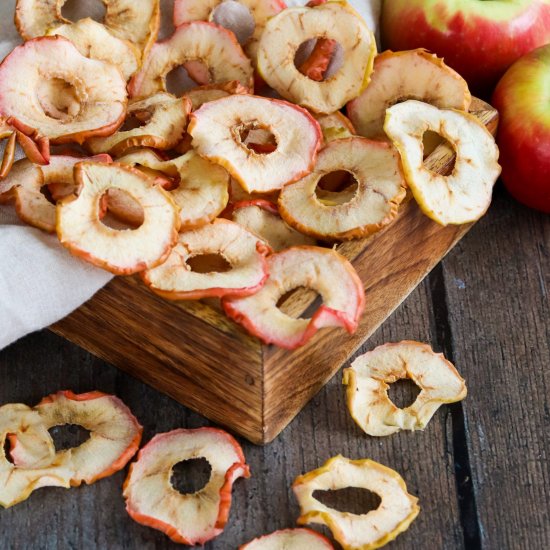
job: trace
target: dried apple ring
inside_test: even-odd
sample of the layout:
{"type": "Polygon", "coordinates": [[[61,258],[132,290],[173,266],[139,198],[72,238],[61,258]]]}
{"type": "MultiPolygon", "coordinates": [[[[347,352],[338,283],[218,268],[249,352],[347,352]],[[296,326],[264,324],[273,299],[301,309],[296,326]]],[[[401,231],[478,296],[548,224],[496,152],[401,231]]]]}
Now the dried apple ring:
{"type": "Polygon", "coordinates": [[[319,125],[305,110],[286,102],[255,96],[232,95],[206,104],[192,114],[188,130],[193,139],[193,145],[199,154],[223,166],[242,186],[248,192],[268,192],[280,189],[285,185],[297,180],[311,172],[321,140],[321,133],[319,125]],[[276,150],[269,154],[259,154],[247,147],[243,141],[242,134],[257,129],[265,129],[272,133],[277,144],[276,150]]]}
{"type": "Polygon", "coordinates": [[[269,251],[266,245],[262,244],[254,234],[237,224],[225,219],[217,219],[213,223],[191,231],[181,233],[177,244],[166,261],[156,268],[145,271],[142,275],[143,281],[156,293],[170,300],[192,300],[210,297],[237,296],[247,296],[256,292],[262,287],[267,277],[267,270],[265,257],[269,251]],[[232,267],[224,272],[215,272],[201,273],[193,271],[187,262],[192,258],[211,254],[221,256],[232,267]]]}
{"type": "Polygon", "coordinates": [[[351,121],[339,111],[335,112],[330,114],[313,114],[320,125],[323,134],[324,140],[326,144],[337,139],[344,139],[358,135],[351,121]]]}
{"type": "Polygon", "coordinates": [[[166,92],[166,76],[172,69],[192,61],[201,61],[208,69],[212,84],[238,80],[246,88],[251,88],[253,83],[253,71],[250,61],[245,55],[233,34],[225,29],[211,23],[200,21],[180,25],[171,37],[166,40],[154,44],[141,69],[132,79],[129,86],[130,95],[134,98],[144,98],[159,92],[166,92]]]}
{"type": "Polygon", "coordinates": [[[402,430],[423,430],[437,410],[442,404],[456,402],[465,398],[467,392],[465,383],[451,363],[441,354],[436,354],[428,345],[410,341],[404,341],[399,343],[385,344],[355,359],[350,368],[345,369],[343,382],[347,387],[347,403],[351,415],[359,426],[370,436],[386,436],[402,430]],[[422,390],[413,404],[404,409],[398,408],[390,399],[388,395],[389,385],[401,379],[410,379],[422,390]]]}
{"type": "Polygon", "coordinates": [[[483,124],[474,115],[454,110],[441,110],[431,105],[421,102],[410,100],[388,108],[384,129],[400,154],[406,180],[423,213],[441,225],[470,223],[477,220],[486,212],[491,203],[493,187],[502,171],[498,163],[499,151],[494,138],[483,124]],[[436,132],[448,140],[457,153],[454,169],[450,175],[442,175],[433,172],[424,166],[423,143],[423,136],[428,131],[436,132]]]}
{"type": "Polygon", "coordinates": [[[197,87],[185,92],[185,97],[191,100],[192,106],[191,110],[194,111],[201,107],[205,103],[236,94],[249,94],[251,90],[245,87],[238,81],[232,81],[220,84],[214,84],[197,87]]]}
{"type": "Polygon", "coordinates": [[[178,98],[166,93],[160,93],[143,100],[129,103],[127,114],[127,119],[136,118],[146,123],[142,126],[130,130],[120,131],[110,136],[101,138],[93,138],[87,141],[86,145],[93,154],[107,152],[116,156],[123,154],[126,150],[136,147],[151,147],[162,150],[167,150],[172,148],[180,142],[184,134],[187,124],[187,118],[191,108],[191,101],[184,97],[178,98]]]}
{"type": "Polygon", "coordinates": [[[138,171],[118,164],[105,164],[82,162],[76,165],[74,178],[77,185],[78,197],[68,196],[57,204],[57,232],[60,242],[73,254],[87,261],[118,275],[129,275],[157,265],[163,262],[176,242],[179,225],[179,210],[168,194],[162,188],[153,184],[149,178],[138,171]],[[141,204],[144,212],[144,222],[139,228],[132,230],[118,230],[108,227],[101,222],[101,199],[109,189],[117,188],[127,193],[141,204]]]}
{"type": "Polygon", "coordinates": [[[281,192],[279,199],[279,209],[284,220],[300,232],[323,239],[349,239],[367,236],[381,229],[393,221],[397,214],[399,205],[406,196],[405,184],[397,152],[387,144],[357,137],[332,141],[319,153],[314,172],[296,183],[286,186],[281,192]],[[323,203],[316,195],[315,191],[322,176],[341,170],[345,170],[354,176],[358,184],[357,189],[349,202],[332,206],[323,203]]]}
{"type": "Polygon", "coordinates": [[[248,478],[250,474],[241,448],[234,438],[222,430],[211,428],[202,428],[193,430],[180,429],[157,435],[139,452],[137,461],[132,464],[123,489],[127,512],[136,522],[162,531],[175,542],[189,545],[203,544],[217,536],[222,532],[227,522],[230,510],[232,485],[240,477],[248,478]],[[211,476],[205,487],[192,494],[182,494],[171,485],[172,468],[180,461],[205,458],[211,466],[211,476]]]}
{"type": "Polygon", "coordinates": [[[232,212],[232,220],[256,235],[274,251],[278,252],[293,246],[308,245],[316,245],[315,239],[302,234],[295,230],[284,222],[279,214],[278,208],[274,203],[261,199],[235,203],[231,208],[232,212]]]}
{"type": "Polygon", "coordinates": [[[258,53],[258,69],[263,79],[283,97],[316,112],[323,113],[332,113],[338,110],[351,100],[359,95],[368,83],[372,70],[376,47],[374,36],[362,19],[346,2],[332,1],[315,7],[297,7],[286,9],[269,20],[260,41],[258,53]],[[342,64],[334,74],[321,81],[315,81],[301,73],[295,64],[295,57],[300,45],[313,38],[335,40],[339,45],[342,64]]]}
{"type": "Polygon", "coordinates": [[[290,529],[280,530],[270,534],[255,539],[244,545],[240,546],[239,550],[334,550],[333,546],[327,538],[313,530],[305,528],[298,528],[296,529],[290,529]]]}
{"type": "Polygon", "coordinates": [[[246,328],[249,332],[268,344],[272,343],[287,349],[294,349],[307,343],[319,329],[327,327],[344,327],[350,334],[356,330],[364,305],[365,297],[363,285],[352,265],[342,256],[334,250],[317,247],[294,247],[268,257],[267,262],[269,277],[261,290],[249,297],[223,300],[222,304],[227,315],[246,328]],[[279,299],[287,293],[299,287],[311,288],[320,294],[324,303],[316,311],[311,319],[296,319],[282,312],[277,306],[279,299]]]}
{"type": "Polygon", "coordinates": [[[127,105],[126,84],[116,66],[84,57],[68,39],[58,36],[37,38],[15,48],[4,60],[0,66],[0,112],[7,117],[12,117],[24,125],[33,128],[53,143],[81,142],[92,136],[103,136],[113,133],[124,120],[127,105]],[[49,113],[48,105],[55,102],[49,100],[41,101],[41,97],[56,94],[57,87],[50,86],[51,80],[68,82],[79,103],[77,112],[49,113]]]}
{"type": "Polygon", "coordinates": [[[339,455],[327,461],[323,467],[298,477],[293,484],[293,490],[301,508],[301,515],[297,520],[299,524],[317,523],[327,526],[336,540],[341,544],[344,550],[372,550],[385,545],[406,530],[419,513],[418,499],[408,493],[405,483],[401,476],[393,470],[369,459],[359,460],[350,460],[339,455]],[[335,510],[324,505],[313,496],[314,491],[322,491],[343,489],[350,487],[356,487],[370,490],[381,498],[380,507],[365,514],[354,514],[335,510]]]}

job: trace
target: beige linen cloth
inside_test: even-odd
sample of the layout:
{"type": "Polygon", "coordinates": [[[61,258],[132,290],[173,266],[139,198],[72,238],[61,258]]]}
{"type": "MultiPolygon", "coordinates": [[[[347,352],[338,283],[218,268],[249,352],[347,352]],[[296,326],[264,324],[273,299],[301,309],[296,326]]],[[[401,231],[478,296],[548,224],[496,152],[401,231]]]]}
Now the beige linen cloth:
{"type": "MultiPolygon", "coordinates": [[[[18,219],[11,205],[0,205],[0,350],[24,335],[48,326],[64,317],[88,300],[112,278],[110,274],[72,256],[59,244],[55,235],[50,235],[25,225],[18,219]]],[[[21,41],[13,23],[15,0],[0,0],[0,61],[21,41]]],[[[361,13],[371,28],[377,29],[380,9],[380,0],[351,0],[351,4],[361,13]]],[[[161,0],[164,21],[170,21],[173,0],[161,0]]],[[[289,0],[287,5],[302,5],[307,1],[289,0]]],[[[163,29],[164,37],[171,32],[168,22],[163,29]]],[[[83,6],[92,4],[91,0],[80,0],[83,6]]],[[[88,8],[88,15],[93,15],[93,11],[88,8]]]]}

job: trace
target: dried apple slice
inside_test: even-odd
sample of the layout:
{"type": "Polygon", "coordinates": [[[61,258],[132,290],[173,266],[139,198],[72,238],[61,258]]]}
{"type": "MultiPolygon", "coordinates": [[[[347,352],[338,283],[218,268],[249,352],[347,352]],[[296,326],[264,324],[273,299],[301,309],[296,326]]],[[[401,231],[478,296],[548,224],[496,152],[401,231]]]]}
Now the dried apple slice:
{"type": "Polygon", "coordinates": [[[34,129],[53,143],[81,142],[92,136],[103,136],[113,133],[124,120],[127,102],[126,95],[126,84],[118,69],[113,65],[84,57],[68,39],[59,36],[37,38],[15,48],[4,60],[0,66],[0,113],[34,129]],[[48,105],[55,103],[51,95],[57,92],[56,86],[51,86],[51,80],[60,80],[69,84],[79,102],[78,111],[62,113],[47,113],[48,105]],[[40,100],[44,95],[49,97],[46,102],[40,100]]]}
{"type": "Polygon", "coordinates": [[[244,545],[240,546],[239,550],[335,550],[330,541],[322,535],[310,529],[302,528],[296,529],[287,529],[278,531],[255,539],[244,545]]]}
{"type": "Polygon", "coordinates": [[[491,203],[492,191],[501,171],[498,161],[499,151],[494,138],[483,124],[475,116],[456,110],[441,110],[431,105],[412,100],[388,108],[384,129],[400,153],[406,180],[423,213],[441,225],[454,224],[463,224],[475,221],[485,214],[491,203]],[[433,172],[424,166],[423,137],[427,131],[432,131],[447,139],[457,153],[454,169],[450,175],[442,175],[433,172]]]}
{"type": "Polygon", "coordinates": [[[357,133],[353,125],[349,119],[343,115],[339,110],[330,114],[313,114],[320,125],[323,135],[325,144],[326,144],[337,139],[343,139],[355,136],[357,133]]]}
{"type": "Polygon", "coordinates": [[[319,125],[304,109],[283,101],[253,96],[234,95],[205,104],[192,114],[188,130],[193,139],[193,145],[199,154],[223,166],[242,186],[248,192],[268,192],[280,189],[286,184],[297,180],[311,172],[320,143],[321,133],[319,125]],[[256,153],[245,145],[242,135],[258,129],[268,130],[274,137],[277,144],[276,150],[269,154],[256,153]]]}
{"type": "Polygon", "coordinates": [[[368,83],[372,70],[376,47],[374,36],[361,18],[346,2],[334,1],[314,7],[298,7],[286,9],[269,20],[260,41],[258,53],[258,69],[263,79],[283,97],[319,113],[332,113],[338,110],[351,100],[359,95],[368,83]],[[300,45],[313,38],[333,40],[338,43],[342,63],[335,73],[321,81],[315,81],[300,72],[295,63],[295,57],[300,45]]]}
{"type": "MultiPolygon", "coordinates": [[[[2,119],[0,119],[0,142],[6,140],[1,163],[0,166],[0,181],[6,177],[7,177],[13,166],[15,158],[16,138],[17,136],[15,130],[2,119]]],[[[0,200],[2,193],[0,190],[0,200]]]]}
{"type": "Polygon", "coordinates": [[[47,35],[57,35],[62,36],[70,40],[82,54],[89,58],[96,59],[113,64],[119,68],[126,81],[136,72],[139,67],[141,56],[140,50],[133,44],[127,40],[123,40],[112,35],[103,24],[97,22],[90,18],[86,18],[74,23],[63,24],[49,31],[47,35]]]}
{"type": "Polygon", "coordinates": [[[269,251],[268,247],[260,242],[258,237],[237,224],[225,219],[217,219],[213,223],[191,231],[181,233],[177,244],[168,258],[161,266],[143,272],[142,277],[147,286],[156,293],[170,300],[192,300],[210,297],[237,296],[247,296],[256,292],[262,287],[267,277],[267,270],[265,257],[269,251]],[[206,255],[217,255],[224,259],[231,267],[228,271],[200,273],[193,271],[188,263],[191,258],[206,255]]]}
{"type": "Polygon", "coordinates": [[[36,164],[44,165],[48,164],[50,156],[50,143],[48,138],[42,135],[35,129],[23,123],[14,117],[7,118],[6,124],[10,125],[15,131],[17,137],[17,141],[28,159],[32,162],[36,164]]]}
{"type": "Polygon", "coordinates": [[[296,183],[286,186],[281,192],[279,199],[279,209],[284,220],[300,232],[323,239],[349,239],[363,237],[378,231],[390,223],[396,217],[399,205],[406,196],[405,182],[401,171],[399,157],[396,151],[390,145],[357,137],[331,141],[319,154],[314,172],[296,183]],[[332,206],[322,202],[316,195],[315,191],[322,176],[344,169],[354,176],[358,184],[357,189],[349,202],[332,206]]]}
{"type": "Polygon", "coordinates": [[[393,105],[408,99],[413,99],[432,104],[438,108],[468,110],[471,102],[471,95],[466,81],[456,72],[445,64],[443,60],[423,49],[398,52],[386,51],[375,58],[372,79],[370,83],[360,96],[352,100],[347,106],[348,115],[360,135],[374,139],[387,139],[383,129],[387,109],[393,105]]]}
{"type": "Polygon", "coordinates": [[[129,86],[130,95],[134,98],[144,98],[159,92],[166,92],[166,76],[171,70],[188,62],[199,60],[207,66],[212,83],[219,83],[231,81],[237,81],[247,88],[252,88],[253,71],[250,61],[246,56],[232,33],[223,28],[208,22],[197,21],[179,26],[171,37],[154,45],[145,60],[141,69],[132,79],[129,86]]]}
{"type": "Polygon", "coordinates": [[[256,235],[274,251],[278,252],[293,246],[308,245],[316,245],[315,239],[302,234],[292,228],[285,223],[280,216],[277,206],[273,203],[265,200],[253,200],[251,201],[238,202],[232,205],[232,220],[256,235]]]}
{"type": "Polygon", "coordinates": [[[187,124],[187,118],[191,108],[191,101],[184,97],[176,98],[170,94],[159,93],[144,100],[133,102],[128,105],[127,119],[136,118],[145,121],[144,125],[130,130],[120,131],[108,137],[100,138],[93,138],[87,141],[86,146],[94,153],[107,152],[116,156],[123,154],[126,150],[136,147],[151,147],[161,150],[167,150],[172,148],[180,142],[184,134],[187,124]]]}
{"type": "Polygon", "coordinates": [[[340,543],[345,550],[372,550],[385,545],[406,530],[419,513],[418,499],[408,493],[404,480],[396,471],[371,460],[350,460],[339,455],[325,462],[323,467],[298,477],[293,484],[293,490],[301,508],[301,515],[297,520],[299,524],[317,523],[327,526],[336,540],[340,543]],[[343,489],[349,487],[356,487],[369,490],[378,495],[382,501],[378,508],[365,514],[354,514],[335,510],[324,505],[313,496],[315,491],[322,491],[343,489]]]}
{"type": "Polygon", "coordinates": [[[465,398],[467,392],[465,383],[451,363],[441,354],[436,354],[428,345],[410,341],[404,341],[399,343],[385,344],[355,359],[350,368],[345,369],[343,382],[347,387],[347,402],[351,415],[359,426],[370,436],[386,436],[402,430],[423,430],[441,404],[457,402],[465,398]],[[389,385],[401,379],[411,379],[421,390],[415,402],[405,409],[398,408],[390,399],[388,395],[389,385]]]}
{"type": "Polygon", "coordinates": [[[203,544],[217,536],[222,532],[227,522],[230,510],[232,485],[238,478],[251,476],[241,448],[234,438],[222,430],[211,428],[203,428],[192,430],[180,429],[157,435],[139,452],[137,461],[132,464],[123,489],[127,512],[136,522],[162,531],[175,542],[189,545],[203,544]],[[171,485],[172,468],[180,461],[205,458],[211,466],[210,480],[202,489],[192,494],[182,494],[171,485]]]}
{"type": "Polygon", "coordinates": [[[129,275],[157,265],[163,262],[176,242],[179,225],[179,210],[168,194],[160,187],[154,185],[148,177],[134,169],[117,164],[104,164],[83,162],[76,165],[74,178],[77,185],[78,197],[70,196],[57,203],[57,232],[60,242],[73,254],[87,261],[118,275],[129,275]],[[139,228],[132,230],[119,230],[108,227],[101,222],[101,199],[113,187],[126,192],[140,204],[144,213],[144,222],[139,228]]]}
{"type": "Polygon", "coordinates": [[[319,329],[327,327],[344,327],[350,334],[356,330],[364,305],[365,296],[362,283],[352,265],[342,256],[334,250],[316,247],[294,247],[268,257],[267,261],[269,276],[264,286],[255,294],[246,298],[224,299],[222,304],[227,315],[243,326],[252,334],[258,337],[266,343],[272,343],[287,349],[294,349],[307,343],[319,329]],[[323,304],[316,311],[311,319],[296,319],[282,312],[277,306],[279,299],[287,293],[299,287],[305,287],[317,291],[323,299],[323,304]]]}
{"type": "Polygon", "coordinates": [[[232,81],[224,83],[200,86],[185,92],[185,96],[191,101],[192,105],[191,111],[195,111],[205,103],[226,97],[230,95],[239,94],[247,94],[252,93],[250,89],[244,86],[239,81],[232,81]]]}

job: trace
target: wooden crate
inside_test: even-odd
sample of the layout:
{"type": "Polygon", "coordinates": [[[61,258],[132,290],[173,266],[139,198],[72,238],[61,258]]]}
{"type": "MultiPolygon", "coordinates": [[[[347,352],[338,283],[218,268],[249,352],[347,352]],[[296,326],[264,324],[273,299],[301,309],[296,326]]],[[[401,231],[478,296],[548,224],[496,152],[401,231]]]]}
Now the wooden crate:
{"type": "MultiPolygon", "coordinates": [[[[375,236],[342,244],[337,249],[352,262],[364,283],[366,292],[366,308],[356,334],[350,335],[342,329],[324,329],[302,348],[290,351],[263,345],[226,317],[213,302],[169,302],[153,294],[136,278],[116,278],[73,314],[51,327],[53,331],[156,388],[203,415],[258,444],[264,444],[274,439],[306,404],[410,293],[469,229],[471,225],[441,227],[425,217],[410,196],[402,206],[396,221],[375,236]]],[[[441,144],[425,161],[429,168],[440,173],[448,173],[454,158],[453,150],[441,144]]],[[[297,290],[284,302],[282,310],[301,316],[316,298],[309,291],[297,290]]],[[[474,99],[471,110],[494,133],[498,123],[498,113],[486,103],[474,99]]]]}

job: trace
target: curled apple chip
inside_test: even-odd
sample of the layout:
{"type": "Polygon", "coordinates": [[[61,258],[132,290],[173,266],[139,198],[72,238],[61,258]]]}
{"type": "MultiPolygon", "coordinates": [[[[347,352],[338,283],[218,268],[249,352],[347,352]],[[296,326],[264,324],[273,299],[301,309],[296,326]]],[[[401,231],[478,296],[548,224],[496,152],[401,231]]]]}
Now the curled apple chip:
{"type": "Polygon", "coordinates": [[[165,190],[155,184],[146,176],[134,169],[117,164],[103,164],[88,162],[81,162],[75,166],[75,181],[77,185],[77,196],[68,196],[57,204],[57,233],[60,241],[71,253],[84,259],[117,275],[129,275],[157,265],[163,262],[176,242],[179,225],[179,210],[165,190]],[[102,197],[113,187],[126,192],[140,204],[144,213],[143,225],[133,230],[122,230],[114,229],[103,224],[100,219],[102,215],[101,207],[102,197]]]}
{"type": "Polygon", "coordinates": [[[136,147],[151,147],[161,150],[167,150],[173,148],[183,137],[187,124],[188,115],[191,108],[191,103],[186,97],[178,98],[166,93],[159,93],[144,100],[132,102],[128,105],[127,119],[137,119],[145,124],[130,130],[121,130],[110,136],[101,138],[93,138],[87,141],[86,145],[94,154],[107,152],[116,156],[123,154],[126,150],[136,147]]]}
{"type": "Polygon", "coordinates": [[[279,214],[278,207],[273,203],[262,199],[235,203],[231,208],[232,212],[232,220],[256,235],[274,251],[279,252],[292,246],[309,245],[316,245],[315,239],[302,234],[295,230],[284,222],[279,214]]]}
{"type": "Polygon", "coordinates": [[[293,484],[293,490],[301,508],[301,515],[297,520],[299,524],[317,523],[327,526],[336,540],[340,543],[345,550],[372,550],[385,545],[406,530],[419,513],[417,498],[409,494],[404,481],[398,473],[391,469],[369,459],[359,460],[350,460],[339,455],[325,462],[323,467],[298,477],[293,484]],[[350,487],[356,487],[368,490],[378,495],[381,500],[379,507],[364,514],[354,514],[335,510],[324,505],[313,496],[314,492],[343,489],[350,487]]]}
{"type": "Polygon", "coordinates": [[[118,69],[113,65],[83,56],[68,39],[58,36],[37,38],[15,48],[4,60],[0,66],[0,113],[16,120],[24,126],[33,128],[42,136],[49,139],[52,143],[82,142],[90,136],[103,136],[113,133],[124,120],[127,105],[126,84],[118,69]],[[57,109],[52,112],[51,106],[71,94],[78,102],[71,101],[71,108],[66,111],[57,109]],[[70,92],[59,97],[59,87],[51,82],[68,86],[70,92]]]}
{"type": "Polygon", "coordinates": [[[311,172],[321,140],[321,133],[319,125],[305,110],[286,102],[255,96],[233,95],[205,104],[192,114],[188,130],[193,139],[193,146],[201,156],[224,166],[247,192],[268,192],[277,190],[311,172]],[[258,153],[243,143],[251,130],[267,130],[272,134],[277,145],[273,152],[266,154],[258,153]]]}
{"type": "Polygon", "coordinates": [[[166,77],[168,73],[179,66],[192,62],[199,61],[207,67],[210,83],[219,83],[231,81],[237,81],[247,88],[252,88],[253,72],[250,61],[245,55],[233,34],[225,29],[214,24],[202,21],[197,21],[178,26],[171,37],[153,45],[140,70],[132,79],[129,86],[130,96],[136,98],[144,98],[159,92],[166,92],[166,77]]]}
{"type": "Polygon", "coordinates": [[[194,230],[180,233],[178,242],[167,259],[162,265],[144,272],[142,277],[147,286],[156,293],[168,299],[177,300],[192,300],[210,297],[237,296],[247,296],[256,292],[262,287],[267,277],[267,270],[265,257],[269,251],[267,247],[259,241],[258,237],[237,224],[225,219],[217,219],[213,223],[194,230]],[[226,271],[195,272],[189,264],[190,259],[207,255],[216,255],[224,259],[231,267],[226,271]]]}
{"type": "Polygon", "coordinates": [[[29,160],[36,164],[44,165],[49,162],[50,154],[50,146],[49,139],[41,134],[35,129],[25,124],[13,117],[6,119],[0,117],[0,139],[8,138],[2,164],[2,170],[6,176],[13,163],[15,156],[15,146],[13,134],[15,134],[15,139],[29,160]]]}
{"type": "Polygon", "coordinates": [[[216,84],[211,84],[197,87],[185,92],[185,96],[191,101],[192,105],[191,111],[194,111],[201,107],[205,103],[226,97],[230,95],[239,94],[248,94],[252,91],[237,81],[232,81],[224,83],[216,84]]]}
{"type": "Polygon", "coordinates": [[[217,536],[222,532],[227,522],[230,510],[232,485],[238,478],[251,476],[241,448],[234,438],[222,430],[211,428],[202,428],[193,430],[180,429],[157,435],[139,452],[137,461],[132,464],[123,489],[127,512],[136,522],[162,531],[175,542],[189,545],[203,544],[217,536]],[[191,494],[182,494],[171,485],[172,468],[180,461],[205,458],[211,468],[210,480],[201,490],[191,494]]]}
{"type": "Polygon", "coordinates": [[[384,129],[386,109],[397,103],[410,99],[422,101],[443,109],[454,109],[468,111],[471,101],[471,95],[466,81],[456,72],[445,64],[443,60],[423,49],[396,52],[386,51],[375,58],[372,80],[360,96],[352,100],[347,106],[348,115],[360,135],[373,139],[387,139],[384,129]]]}
{"type": "Polygon", "coordinates": [[[329,114],[313,114],[320,125],[323,135],[325,144],[338,139],[344,139],[358,135],[353,125],[349,119],[339,111],[329,114]]]}
{"type": "Polygon", "coordinates": [[[284,220],[300,232],[323,239],[347,239],[363,237],[378,231],[388,224],[396,217],[399,205],[406,196],[405,184],[397,152],[387,144],[357,137],[332,141],[320,151],[314,172],[299,181],[282,189],[279,199],[279,209],[284,220]],[[341,204],[326,203],[329,196],[326,192],[321,200],[316,194],[317,185],[323,176],[342,170],[347,171],[355,177],[357,185],[350,200],[341,204]]]}
{"type": "Polygon", "coordinates": [[[296,529],[290,529],[280,530],[270,534],[257,538],[250,542],[240,547],[239,550],[335,550],[330,541],[322,535],[310,529],[304,528],[298,528],[296,529]]]}
{"type": "Polygon", "coordinates": [[[455,110],[441,110],[431,105],[412,100],[388,108],[384,129],[400,154],[406,180],[423,213],[441,225],[454,224],[463,224],[475,221],[485,214],[491,203],[493,187],[502,171],[498,163],[499,151],[493,136],[479,120],[470,114],[455,110]],[[425,167],[423,156],[423,136],[428,131],[433,131],[446,139],[456,151],[455,165],[450,175],[437,174],[425,167]]]}
{"type": "Polygon", "coordinates": [[[428,345],[410,341],[404,341],[399,343],[385,344],[355,359],[350,368],[345,369],[343,382],[347,387],[347,402],[351,415],[359,426],[370,436],[386,436],[402,430],[423,430],[441,404],[457,402],[465,398],[467,392],[465,383],[451,363],[441,354],[436,354],[428,345]],[[388,395],[389,385],[401,379],[410,379],[422,390],[413,404],[404,409],[398,408],[390,399],[388,395]]]}
{"type": "Polygon", "coordinates": [[[118,38],[111,34],[103,24],[97,22],[90,18],[86,18],[73,23],[63,24],[49,31],[47,35],[58,35],[67,38],[74,44],[81,54],[87,57],[110,63],[118,67],[126,81],[138,70],[141,57],[141,53],[137,47],[129,41],[118,38]]]}
{"type": "Polygon", "coordinates": [[[226,207],[229,199],[229,174],[220,166],[212,163],[192,151],[174,159],[163,161],[153,152],[149,150],[138,150],[118,159],[119,163],[133,166],[148,175],[159,178],[160,173],[173,180],[168,180],[168,192],[175,203],[180,209],[179,215],[180,221],[180,231],[196,228],[213,221],[226,207]]]}
{"type": "Polygon", "coordinates": [[[307,343],[319,329],[327,327],[344,327],[350,334],[356,330],[364,306],[365,296],[363,286],[353,266],[342,256],[334,250],[317,247],[302,246],[288,249],[268,257],[267,262],[269,277],[263,287],[252,296],[242,298],[224,299],[222,304],[227,315],[246,328],[249,332],[268,344],[272,343],[287,349],[294,349],[307,343]],[[310,319],[296,319],[282,312],[277,306],[279,299],[289,292],[300,287],[304,287],[314,290],[320,294],[323,302],[310,319]]]}
{"type": "Polygon", "coordinates": [[[376,47],[374,36],[361,18],[346,2],[335,1],[325,3],[315,7],[296,7],[287,9],[270,19],[260,40],[258,55],[258,69],[263,79],[283,97],[316,112],[323,113],[332,113],[337,111],[352,99],[358,96],[368,83],[372,70],[376,47]],[[301,45],[311,39],[325,39],[334,40],[338,45],[340,67],[334,73],[320,81],[316,81],[301,73],[295,64],[295,57],[301,45]]]}

